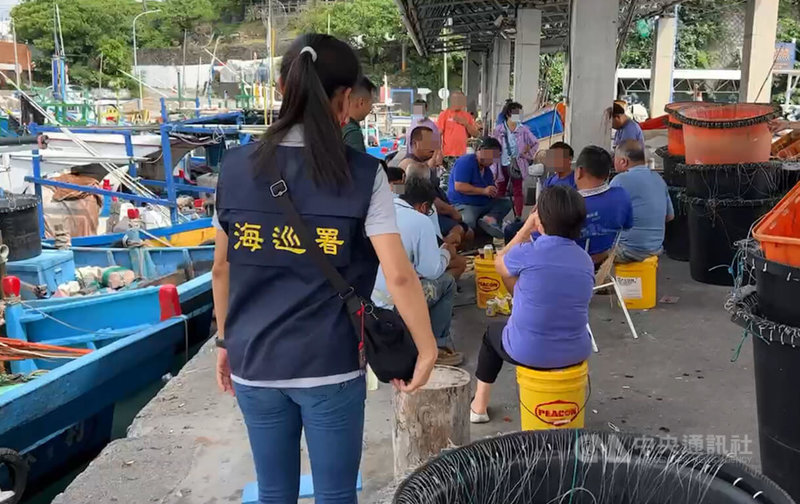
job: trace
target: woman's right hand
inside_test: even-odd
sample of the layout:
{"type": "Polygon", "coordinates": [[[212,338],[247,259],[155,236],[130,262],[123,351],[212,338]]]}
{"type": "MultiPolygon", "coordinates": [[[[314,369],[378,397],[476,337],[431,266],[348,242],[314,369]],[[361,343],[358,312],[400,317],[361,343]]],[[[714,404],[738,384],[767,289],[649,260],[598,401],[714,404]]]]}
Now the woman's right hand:
{"type": "Polygon", "coordinates": [[[235,395],[231,378],[231,371],[228,357],[227,350],[222,348],[218,348],[217,351],[216,376],[217,383],[219,388],[223,393],[227,393],[233,396],[235,395]]]}
{"type": "Polygon", "coordinates": [[[401,392],[412,393],[426,384],[429,379],[438,356],[438,350],[434,344],[432,349],[421,350],[418,356],[414,372],[411,381],[407,383],[398,379],[392,380],[393,385],[401,392]]]}

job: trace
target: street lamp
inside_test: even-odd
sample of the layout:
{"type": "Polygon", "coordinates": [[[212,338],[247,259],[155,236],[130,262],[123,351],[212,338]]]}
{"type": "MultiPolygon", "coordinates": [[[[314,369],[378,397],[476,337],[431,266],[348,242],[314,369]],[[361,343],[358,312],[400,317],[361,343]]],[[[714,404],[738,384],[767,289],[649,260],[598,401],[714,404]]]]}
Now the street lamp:
{"type": "Polygon", "coordinates": [[[154,10],[145,11],[135,16],[132,23],[133,27],[133,56],[135,73],[138,80],[139,93],[138,104],[138,110],[142,111],[143,103],[143,88],[140,70],[138,66],[137,53],[136,26],[136,21],[142,16],[148,14],[152,14],[161,12],[159,8],[154,10]]]}

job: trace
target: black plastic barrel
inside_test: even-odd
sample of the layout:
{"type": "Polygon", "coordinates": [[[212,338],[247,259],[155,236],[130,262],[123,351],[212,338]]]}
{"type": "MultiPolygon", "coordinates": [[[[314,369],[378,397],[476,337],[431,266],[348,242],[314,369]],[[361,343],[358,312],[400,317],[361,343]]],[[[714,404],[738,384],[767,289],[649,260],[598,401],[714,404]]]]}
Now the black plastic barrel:
{"type": "Polygon", "coordinates": [[[782,193],[786,193],[800,181],[800,162],[784,162],[780,171],[779,182],[780,188],[782,193]]]}
{"type": "Polygon", "coordinates": [[[31,258],[40,255],[42,250],[38,214],[38,200],[35,196],[6,193],[0,197],[0,231],[2,235],[3,244],[7,245],[9,250],[8,261],[16,261],[31,258]]]}
{"type": "Polygon", "coordinates": [[[750,200],[768,198],[780,195],[781,184],[779,171],[782,166],[778,163],[766,163],[730,164],[709,165],[695,164],[681,164],[676,168],[686,174],[686,195],[691,197],[722,199],[745,199],[750,200]]]}
{"type": "Polygon", "coordinates": [[[771,209],[779,199],[774,198],[754,200],[707,199],[686,196],[682,197],[688,204],[688,219],[690,250],[690,271],[692,279],[704,283],[718,285],[733,285],[733,277],[729,272],[736,251],[734,243],[747,237],[753,223],[771,209]]]}
{"type": "Polygon", "coordinates": [[[543,504],[595,504],[599,503],[634,504],[788,504],[795,502],[771,480],[724,455],[695,452],[654,437],[635,434],[568,430],[518,432],[478,441],[445,453],[423,465],[400,484],[394,496],[394,504],[485,504],[508,503],[543,504]]]}
{"type": "Polygon", "coordinates": [[[666,224],[665,230],[664,247],[666,255],[672,259],[679,261],[689,261],[690,253],[690,248],[687,205],[681,196],[684,192],[684,188],[670,186],[668,189],[675,213],[675,218],[666,224]]]}
{"type": "Polygon", "coordinates": [[[794,267],[768,260],[763,255],[760,249],[752,247],[747,250],[745,258],[746,264],[752,271],[756,281],[756,285],[759,301],[759,313],[772,322],[800,328],[800,268],[794,267]]]}
{"type": "Polygon", "coordinates": [[[663,162],[663,178],[668,186],[679,187],[685,187],[686,183],[686,174],[678,170],[678,165],[681,165],[685,163],[685,158],[681,156],[672,156],[668,154],[667,147],[661,147],[655,151],[658,156],[662,158],[663,162]]]}
{"type": "Polygon", "coordinates": [[[757,293],[736,301],[730,300],[726,306],[733,316],[733,321],[742,327],[752,336],[753,344],[760,454],[762,471],[796,500],[800,499],[800,405],[796,386],[800,381],[800,328],[783,326],[764,318],[761,312],[761,300],[757,293]]]}

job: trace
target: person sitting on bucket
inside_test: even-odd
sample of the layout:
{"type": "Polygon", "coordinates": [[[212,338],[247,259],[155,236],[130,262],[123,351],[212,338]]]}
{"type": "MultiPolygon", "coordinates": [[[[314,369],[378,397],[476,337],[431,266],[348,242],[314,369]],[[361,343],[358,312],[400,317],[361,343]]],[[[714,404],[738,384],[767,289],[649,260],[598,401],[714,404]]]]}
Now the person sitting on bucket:
{"type": "Polygon", "coordinates": [[[488,408],[491,386],[498,376],[504,361],[519,366],[540,369],[555,369],[569,367],[585,361],[591,353],[591,340],[588,330],[588,309],[594,286],[594,266],[590,257],[577,243],[586,215],[585,199],[575,190],[567,186],[556,186],[544,190],[539,199],[537,211],[531,214],[517,235],[497,256],[495,265],[509,291],[513,293],[513,311],[507,323],[493,322],[487,328],[479,354],[476,375],[478,381],[475,396],[471,404],[470,420],[473,424],[489,422],[488,408]],[[537,230],[541,235],[535,242],[531,241],[531,234],[537,230]]]}
{"type": "Polygon", "coordinates": [[[578,190],[585,200],[587,211],[587,217],[579,243],[590,255],[597,266],[604,261],[613,247],[618,233],[633,226],[633,210],[629,195],[622,187],[612,187],[608,184],[612,163],[611,155],[601,147],[592,145],[583,149],[579,155],[576,165],[575,178],[578,190]]]}
{"type": "Polygon", "coordinates": [[[660,255],[663,250],[666,223],[674,219],[674,210],[667,186],[662,177],[648,167],[643,150],[638,142],[630,140],[617,147],[614,160],[614,164],[617,174],[610,182],[610,187],[621,187],[628,193],[633,209],[633,228],[621,232],[615,263],[641,262],[651,256],[660,255]]]}

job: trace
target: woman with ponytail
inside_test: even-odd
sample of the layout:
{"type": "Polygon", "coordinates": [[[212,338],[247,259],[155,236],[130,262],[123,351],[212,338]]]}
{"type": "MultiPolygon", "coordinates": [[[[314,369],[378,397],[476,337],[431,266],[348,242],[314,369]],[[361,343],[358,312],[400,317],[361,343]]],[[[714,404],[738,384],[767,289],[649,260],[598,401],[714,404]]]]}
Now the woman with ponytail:
{"type": "Polygon", "coordinates": [[[521,123],[522,107],[519,103],[508,100],[502,110],[498,118],[498,123],[492,136],[498,140],[502,146],[501,162],[492,167],[498,189],[498,196],[504,196],[511,193],[515,215],[521,218],[524,204],[523,191],[523,181],[528,175],[528,167],[531,163],[538,149],[539,142],[527,126],[521,123]]]}
{"type": "Polygon", "coordinates": [[[217,191],[218,225],[213,273],[213,289],[218,331],[217,381],[221,390],[235,395],[247,426],[257,474],[259,503],[297,503],[300,478],[300,439],[304,431],[309,451],[317,504],[356,503],[356,482],[361,455],[366,387],[358,339],[342,300],[308,252],[318,246],[359,297],[370,299],[379,264],[387,280],[388,289],[415,342],[419,354],[413,377],[409,382],[394,380],[394,386],[408,393],[427,383],[438,353],[421,284],[406,255],[395,220],[393,199],[386,175],[376,159],[344,146],[339,124],[347,119],[350,93],[360,74],[358,59],[349,45],[329,35],[309,34],[297,38],[283,57],[278,84],[283,97],[279,118],[259,142],[228,151],[224,159],[217,191]],[[286,192],[313,236],[304,242],[285,216],[277,198],[286,192]],[[276,184],[271,176],[278,169],[282,178],[276,184]]]}

